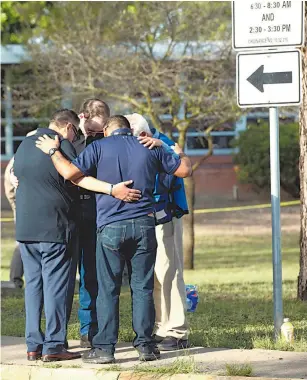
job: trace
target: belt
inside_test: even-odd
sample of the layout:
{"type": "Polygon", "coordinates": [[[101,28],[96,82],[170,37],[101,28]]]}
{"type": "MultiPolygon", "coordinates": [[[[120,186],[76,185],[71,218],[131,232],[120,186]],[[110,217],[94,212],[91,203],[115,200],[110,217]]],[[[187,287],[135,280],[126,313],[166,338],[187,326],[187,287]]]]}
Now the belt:
{"type": "Polygon", "coordinates": [[[84,195],[80,195],[80,199],[83,200],[87,200],[91,198],[91,195],[86,194],[84,195]]]}

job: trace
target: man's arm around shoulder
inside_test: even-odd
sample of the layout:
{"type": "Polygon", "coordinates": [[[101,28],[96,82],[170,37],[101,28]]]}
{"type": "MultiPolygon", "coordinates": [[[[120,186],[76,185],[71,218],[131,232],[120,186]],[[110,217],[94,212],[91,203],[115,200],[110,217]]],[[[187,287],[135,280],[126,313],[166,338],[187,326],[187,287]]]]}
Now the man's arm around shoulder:
{"type": "Polygon", "coordinates": [[[141,198],[141,191],[127,187],[132,184],[133,180],[122,182],[114,185],[89,176],[85,176],[81,170],[66,158],[63,155],[59,150],[60,142],[58,136],[54,140],[45,135],[38,138],[36,142],[36,146],[45,153],[51,155],[51,159],[56,169],[62,177],[78,185],[79,186],[94,192],[107,194],[121,200],[128,202],[136,201],[141,198]],[[54,149],[54,151],[50,153],[50,149],[54,149]]]}
{"type": "Polygon", "coordinates": [[[184,178],[192,175],[192,164],[189,158],[182,150],[176,142],[174,149],[174,152],[178,154],[181,160],[179,167],[176,170],[173,174],[178,177],[184,178]]]}

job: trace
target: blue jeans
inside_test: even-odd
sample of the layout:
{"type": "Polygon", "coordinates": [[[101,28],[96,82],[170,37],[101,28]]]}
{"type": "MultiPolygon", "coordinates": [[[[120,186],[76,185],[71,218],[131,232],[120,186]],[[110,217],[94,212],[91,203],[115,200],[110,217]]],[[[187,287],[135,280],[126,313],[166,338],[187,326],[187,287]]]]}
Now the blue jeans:
{"type": "Polygon", "coordinates": [[[97,251],[96,255],[98,284],[98,295],[96,304],[99,330],[93,341],[93,346],[113,353],[118,339],[119,319],[119,300],[123,271],[126,260],[130,261],[132,271],[130,284],[132,297],[132,309],[133,329],[136,335],[132,345],[136,346],[151,344],[155,318],[155,313],[153,297],[154,277],[154,269],[157,247],[154,218],[149,215],[135,219],[131,219],[112,223],[98,230],[97,239],[97,251]]]}
{"type": "Polygon", "coordinates": [[[69,245],[60,243],[32,242],[24,242],[19,244],[22,259],[24,267],[24,272],[26,284],[25,291],[26,325],[26,341],[28,352],[35,351],[43,347],[43,354],[52,354],[60,352],[63,347],[66,336],[67,312],[67,297],[71,267],[71,256],[72,250],[69,245]],[[46,318],[46,329],[44,334],[41,329],[41,319],[43,304],[46,318]]]}

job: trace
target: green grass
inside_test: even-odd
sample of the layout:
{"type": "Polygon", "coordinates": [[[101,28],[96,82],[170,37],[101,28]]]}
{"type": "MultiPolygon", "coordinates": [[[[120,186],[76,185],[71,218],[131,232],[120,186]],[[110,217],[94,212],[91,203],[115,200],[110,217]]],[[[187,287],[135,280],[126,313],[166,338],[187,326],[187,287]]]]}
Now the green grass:
{"type": "Polygon", "coordinates": [[[62,365],[62,364],[57,363],[53,363],[47,364],[44,363],[43,366],[46,368],[56,369],[64,367],[62,365]]]}
{"type": "Polygon", "coordinates": [[[247,377],[252,376],[253,372],[252,366],[249,364],[226,364],[226,376],[243,376],[247,377]]]}
{"type": "Polygon", "coordinates": [[[110,365],[108,367],[104,366],[100,369],[96,371],[98,372],[111,371],[116,371],[118,372],[123,371],[122,367],[120,365],[116,364],[112,364],[110,365]]]}
{"type": "Polygon", "coordinates": [[[197,373],[201,373],[197,366],[195,362],[193,357],[190,357],[186,359],[180,359],[178,358],[169,365],[162,366],[148,365],[138,365],[133,368],[133,372],[140,373],[153,373],[163,375],[165,374],[170,375],[182,374],[197,373]]]}
{"type": "MultiPolygon", "coordinates": [[[[258,348],[302,351],[307,352],[307,304],[296,300],[297,288],[297,277],[299,269],[299,249],[297,233],[283,234],[282,245],[283,267],[283,298],[284,316],[289,317],[294,326],[295,332],[295,340],[292,346],[282,341],[274,342],[273,335],[272,265],[271,260],[271,239],[270,235],[252,236],[241,234],[237,236],[227,236],[197,237],[195,257],[195,271],[185,271],[186,284],[198,284],[200,301],[196,313],[188,313],[188,319],[190,326],[190,340],[195,346],[237,348],[258,348]]],[[[24,336],[24,303],[23,298],[2,298],[2,335],[24,336]]],[[[130,291],[124,287],[121,297],[120,310],[121,316],[119,340],[128,342],[132,340],[134,336],[131,325],[130,291]]],[[[4,223],[4,228],[2,246],[2,266],[1,271],[2,279],[8,279],[8,271],[9,259],[14,246],[14,242],[10,223],[4,223]]],[[[78,297],[76,295],[69,328],[68,339],[79,339],[79,326],[77,318],[78,297]]]]}

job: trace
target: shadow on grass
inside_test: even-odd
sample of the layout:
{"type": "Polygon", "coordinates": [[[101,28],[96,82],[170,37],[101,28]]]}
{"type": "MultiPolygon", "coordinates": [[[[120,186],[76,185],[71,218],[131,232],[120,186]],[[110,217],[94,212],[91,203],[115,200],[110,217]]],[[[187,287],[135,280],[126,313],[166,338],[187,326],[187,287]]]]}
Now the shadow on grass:
{"type": "MultiPolygon", "coordinates": [[[[199,354],[229,350],[226,348],[210,348],[196,347],[192,347],[192,348],[185,350],[173,351],[165,352],[161,352],[161,358],[162,360],[166,359],[181,358],[181,359],[188,358],[194,355],[199,354]]],[[[118,364],[121,364],[130,362],[134,361],[138,363],[139,363],[138,357],[137,354],[135,358],[127,357],[129,358],[121,358],[117,360],[118,364]]],[[[122,350],[118,351],[116,348],[116,351],[121,353],[123,352],[122,350]]]]}
{"type": "MultiPolygon", "coordinates": [[[[228,256],[221,252],[221,256],[212,256],[204,258],[200,261],[196,261],[197,269],[205,269],[207,270],[221,268],[236,268],[240,269],[252,266],[257,266],[260,262],[262,266],[266,264],[270,265],[272,261],[269,250],[260,250],[258,251],[254,251],[252,255],[249,252],[237,254],[232,254],[228,256]]],[[[288,257],[283,259],[283,265],[287,265],[287,263],[292,263],[293,259],[288,257]]],[[[295,252],[291,252],[291,255],[298,256],[298,250],[295,250],[295,252]]]]}
{"type": "Polygon", "coordinates": [[[3,265],[2,263],[1,268],[2,269],[9,270],[10,269],[10,265],[3,265]]]}
{"type": "MultiPolygon", "coordinates": [[[[306,304],[295,299],[288,295],[284,299],[284,315],[290,318],[294,326],[296,342],[303,342],[294,347],[274,346],[273,335],[274,324],[273,317],[273,304],[270,285],[260,282],[251,284],[234,283],[230,284],[212,284],[207,286],[203,285],[200,289],[200,301],[196,313],[188,313],[188,319],[190,327],[190,340],[194,347],[206,347],[241,348],[250,349],[255,347],[259,348],[282,349],[294,349],[302,351],[307,345],[307,335],[306,304]]],[[[23,298],[4,298],[2,302],[2,335],[24,336],[24,325],[25,321],[24,302],[23,298]]],[[[120,301],[120,321],[119,342],[132,342],[134,335],[132,328],[130,291],[124,287],[120,301]]],[[[78,304],[78,297],[75,297],[71,319],[69,324],[68,339],[79,339],[79,324],[77,316],[78,304]]],[[[285,289],[296,285],[294,281],[289,281],[284,283],[285,289]]],[[[119,350],[131,350],[126,347],[119,350]]]]}
{"type": "MultiPolygon", "coordinates": [[[[200,269],[204,269],[208,270],[213,269],[238,268],[238,269],[245,268],[249,266],[256,266],[260,264],[265,267],[270,267],[272,262],[271,255],[271,234],[260,236],[251,236],[246,234],[235,236],[210,236],[206,237],[202,236],[197,237],[195,253],[195,265],[196,271],[200,269]]],[[[285,265],[297,262],[299,255],[299,236],[295,233],[283,234],[282,239],[282,250],[283,264],[285,265]]]]}

